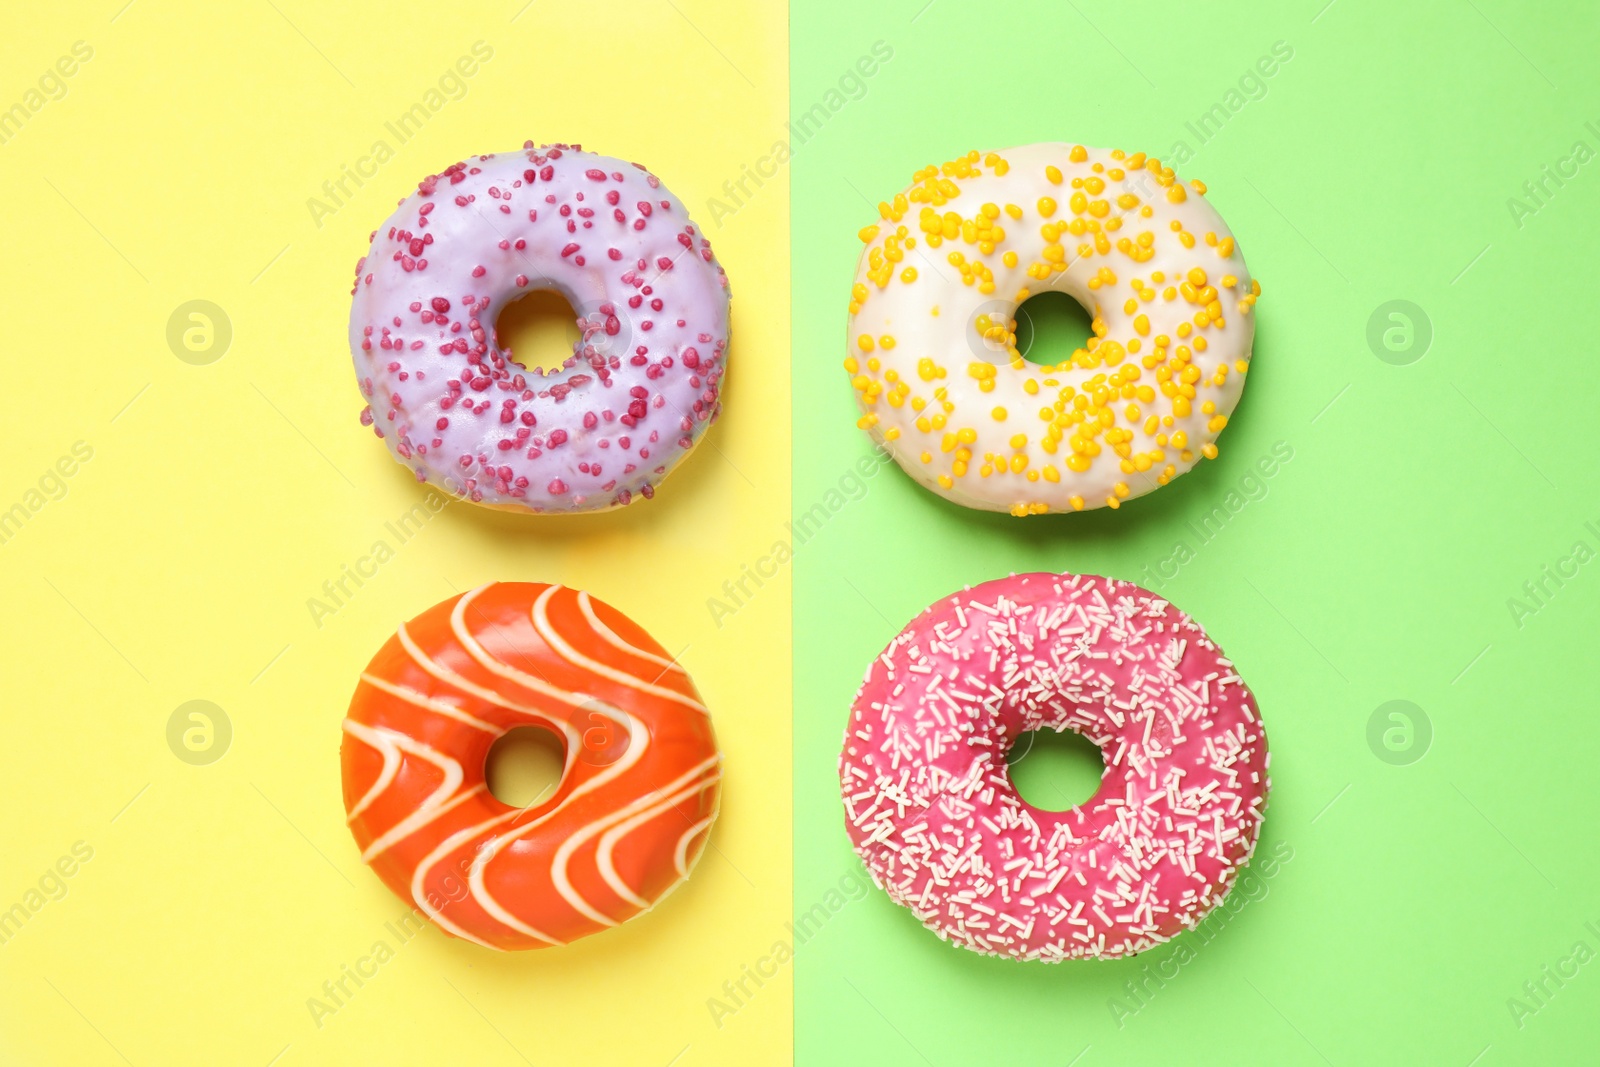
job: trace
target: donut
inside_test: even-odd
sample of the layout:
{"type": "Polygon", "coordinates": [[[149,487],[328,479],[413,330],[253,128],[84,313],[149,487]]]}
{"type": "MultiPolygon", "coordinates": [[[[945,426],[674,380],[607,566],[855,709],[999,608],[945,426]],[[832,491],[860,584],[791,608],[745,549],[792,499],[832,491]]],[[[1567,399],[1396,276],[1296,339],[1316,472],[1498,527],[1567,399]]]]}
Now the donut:
{"type": "Polygon", "coordinates": [[[966,156],[917,171],[909,188],[877,206],[881,221],[858,232],[864,245],[849,306],[847,369],[862,413],[858,421],[916,481],[958,505],[1020,516],[1112,506],[1151,491],[1217,453],[1216,439],[1240,398],[1251,354],[1258,285],[1249,274],[1236,241],[1196,180],[1185,184],[1155,158],[1058,142],[966,156]],[[1092,314],[1093,336],[1059,365],[1030,364],[1016,346],[1016,316],[1023,301],[1045,289],[1068,292],[1092,314]]]}
{"type": "Polygon", "coordinates": [[[485,507],[547,513],[604,510],[653,496],[657,485],[689,453],[718,415],[729,330],[729,284],[704,235],[692,223],[684,206],[645,167],[558,144],[535,147],[530,140],[521,152],[477,156],[427,177],[372,236],[369,252],[357,263],[349,330],[356,377],[368,404],[360,417],[418,478],[485,507]],[[506,305],[535,290],[558,291],[575,309],[580,337],[565,364],[549,373],[517,364],[495,334],[496,320],[506,305]]]}
{"type": "Polygon", "coordinates": [[[557,946],[620,924],[652,908],[688,876],[705,845],[718,809],[720,758],[708,713],[687,673],[642,629],[617,610],[577,590],[536,583],[496,583],[450,598],[401,625],[363,671],[343,724],[342,781],[348,823],[364,860],[393,891],[449,935],[502,951],[557,946]],[[488,791],[484,767],[491,745],[514,726],[543,726],[563,740],[564,770],[554,793],[526,808],[509,807],[488,791]]]}
{"type": "Polygon", "coordinates": [[[1266,737],[1252,696],[1228,660],[1194,621],[1161,598],[1127,582],[1092,576],[1034,573],[987,582],[936,602],[910,623],[872,664],[854,701],[839,767],[848,836],[875,883],[940,937],[977,953],[1043,962],[1131,956],[1195,926],[1222,901],[1258,840],[1269,785],[1266,737]],[[1007,752],[1023,733],[1039,729],[1075,731],[1099,746],[1106,766],[1099,789],[1087,802],[1062,813],[1034,808],[1020,797],[1008,773],[1007,752]]]}

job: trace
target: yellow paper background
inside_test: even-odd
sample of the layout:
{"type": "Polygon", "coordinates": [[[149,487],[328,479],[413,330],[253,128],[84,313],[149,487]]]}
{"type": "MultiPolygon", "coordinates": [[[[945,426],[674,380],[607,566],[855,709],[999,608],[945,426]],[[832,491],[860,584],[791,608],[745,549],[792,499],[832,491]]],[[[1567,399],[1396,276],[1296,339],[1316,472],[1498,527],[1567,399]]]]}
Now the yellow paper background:
{"type": "Polygon", "coordinates": [[[782,573],[718,627],[705,601],[782,536],[789,489],[787,177],[780,172],[716,226],[706,200],[780,138],[788,101],[784,6],[711,1],[341,5],[278,0],[233,4],[110,0],[10,11],[0,53],[0,109],[12,105],[81,40],[94,52],[0,147],[0,193],[8,204],[1,270],[9,321],[0,510],[22,502],[28,518],[0,547],[7,706],[0,756],[0,910],[25,901],[47,870],[81,841],[94,852],[0,948],[0,1062],[93,1064],[542,1063],[777,1063],[791,1058],[791,989],[787,967],[716,1026],[706,1002],[786,934],[791,882],[789,587],[782,573]],[[372,231],[419,178],[471,153],[514,149],[531,136],[646,162],[688,204],[733,281],[734,337],[724,418],[652,502],[599,516],[526,520],[453,503],[402,544],[386,527],[425,493],[364,428],[344,340],[351,272],[372,231]],[[689,668],[712,710],[727,762],[722,815],[694,878],[652,915],[564,949],[499,956],[428,931],[401,946],[384,926],[408,910],[362,866],[342,819],[339,723],[359,670],[400,620],[455,592],[492,579],[555,580],[587,589],[636,618],[689,668]],[[209,766],[188,766],[167,747],[168,716],[194,698],[216,702],[233,724],[230,750],[209,766]],[[218,304],[232,323],[232,347],[209,366],[182,363],[167,346],[168,316],[193,298],[218,304]],[[494,52],[405,144],[386,128],[480,40],[494,52]],[[319,628],[306,602],[382,539],[395,555],[319,628]],[[315,1024],[306,1001],[384,939],[397,951],[336,1013],[315,1024]],[[385,139],[395,154],[319,221],[306,202],[385,139]],[[94,454],[59,485],[45,473],[81,440],[94,454]]]}

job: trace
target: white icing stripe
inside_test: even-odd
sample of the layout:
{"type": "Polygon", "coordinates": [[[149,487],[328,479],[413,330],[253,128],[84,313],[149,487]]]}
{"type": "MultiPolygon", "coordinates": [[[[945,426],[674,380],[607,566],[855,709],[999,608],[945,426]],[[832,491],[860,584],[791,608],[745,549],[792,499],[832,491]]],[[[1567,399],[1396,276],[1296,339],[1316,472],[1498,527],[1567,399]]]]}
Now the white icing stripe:
{"type": "Polygon", "coordinates": [[[716,812],[690,827],[680,838],[675,849],[674,862],[681,879],[688,878],[692,866],[704,852],[704,842],[700,850],[696,852],[695,861],[689,861],[687,857],[688,847],[698,833],[712,825],[716,817],[716,812]]]}
{"type": "Polygon", "coordinates": [[[690,873],[703,856],[709,840],[709,834],[704,840],[692,859],[687,856],[687,848],[695,835],[715,821],[718,811],[714,810],[706,819],[692,827],[680,838],[675,853],[675,863],[679,872],[679,877],[662,891],[651,906],[651,910],[660,905],[688,880],[690,873]]]}
{"type": "Polygon", "coordinates": [[[574,706],[580,706],[590,699],[587,695],[574,693],[558,688],[545,680],[520,670],[491,656],[471,634],[465,626],[464,616],[467,606],[489,585],[483,585],[459,597],[451,616],[452,630],[467,652],[486,669],[499,676],[516,682],[526,688],[574,706]]]}
{"type": "Polygon", "coordinates": [[[392,683],[380,677],[364,672],[360,676],[362,681],[404,702],[454,719],[474,728],[497,735],[503,732],[501,728],[476,717],[456,706],[436,700],[409,688],[392,683]]]}
{"type": "Polygon", "coordinates": [[[577,666],[636,690],[681,704],[708,715],[708,709],[698,701],[674,690],[644,680],[583,655],[557,634],[548,617],[548,602],[560,586],[552,585],[539,595],[533,606],[532,620],[541,637],[563,658],[577,666]]]}
{"type": "Polygon", "coordinates": [[[721,776],[715,776],[679,792],[612,827],[601,836],[596,853],[596,866],[603,880],[617,895],[642,909],[650,908],[652,903],[639,895],[623,882],[614,865],[613,852],[618,842],[631,831],[674,808],[679,803],[715,784],[721,776]]]}
{"type": "Polygon", "coordinates": [[[363,862],[368,862],[395,844],[420,830],[475,796],[488,790],[486,784],[480,784],[472,788],[453,795],[434,807],[427,806],[432,796],[411,815],[373,842],[362,855],[363,862]]]}
{"type": "Polygon", "coordinates": [[[577,595],[578,603],[581,611],[598,636],[613,646],[629,654],[660,665],[665,670],[671,670],[681,674],[688,673],[675,661],[637,647],[624,640],[599,619],[592,606],[592,599],[586,591],[580,591],[577,595]]]}
{"type": "Polygon", "coordinates": [[[507,710],[536,719],[541,726],[557,726],[565,737],[567,744],[567,757],[563,775],[570,770],[582,741],[580,732],[568,722],[557,719],[539,709],[510,700],[496,691],[479,685],[429,657],[416,643],[402,622],[396,633],[402,646],[418,666],[435,678],[464,692],[507,710]]]}
{"type": "Polygon", "coordinates": [[[639,762],[650,743],[648,729],[632,715],[619,709],[605,709],[606,713],[626,728],[629,734],[628,748],[615,763],[575,789],[554,808],[535,819],[489,841],[478,851],[468,875],[468,883],[473,897],[485,911],[511,928],[528,932],[526,924],[497,901],[486,889],[485,872],[488,863],[510,843],[527,834],[568,806],[577,798],[594,791],[619,778],[639,762]]]}
{"type": "MultiPolygon", "coordinates": [[[[422,860],[414,872],[411,884],[411,891],[414,902],[437,924],[457,936],[496,951],[504,950],[480,939],[445,917],[440,909],[433,908],[427,901],[424,884],[427,873],[446,856],[468,842],[497,825],[515,816],[518,812],[506,812],[450,835],[422,860]]],[[[555,945],[565,944],[534,930],[531,935],[555,945]]]]}
{"type": "Polygon", "coordinates": [[[343,724],[343,729],[352,736],[378,751],[383,759],[382,769],[370,788],[349,811],[347,815],[347,824],[354,821],[390,784],[397,773],[400,763],[400,754],[398,748],[386,738],[378,736],[376,744],[370,739],[351,729],[352,725],[362,725],[346,718],[343,724]]]}
{"type": "Polygon", "coordinates": [[[363,862],[369,862],[393,844],[428,824],[471,794],[483,789],[482,784],[469,793],[455,796],[464,776],[460,763],[403,733],[382,727],[370,727],[352,720],[346,720],[345,729],[380,751],[386,741],[409,754],[415,755],[439,767],[444,776],[443,781],[412,813],[374,840],[362,854],[363,862]]]}
{"type": "MultiPolygon", "coordinates": [[[[663,787],[635,800],[621,809],[607,813],[571,835],[558,849],[552,865],[552,880],[558,892],[577,910],[594,921],[607,926],[617,926],[618,922],[597,911],[575,890],[566,874],[566,867],[573,853],[591,838],[618,822],[657,802],[661,797],[679,789],[718,763],[721,757],[719,752],[663,787]]],[[[719,772],[710,778],[708,784],[720,778],[719,772]]]]}

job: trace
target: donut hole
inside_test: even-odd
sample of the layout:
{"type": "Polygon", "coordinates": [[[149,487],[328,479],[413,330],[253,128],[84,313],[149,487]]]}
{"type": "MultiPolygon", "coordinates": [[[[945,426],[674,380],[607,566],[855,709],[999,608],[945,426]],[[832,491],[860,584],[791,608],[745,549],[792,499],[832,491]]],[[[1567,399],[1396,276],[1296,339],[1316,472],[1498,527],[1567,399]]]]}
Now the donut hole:
{"type": "Polygon", "coordinates": [[[1070,729],[1057,730],[1044,728],[1021,734],[1006,755],[1011,780],[1018,793],[1026,803],[1035,808],[1055,812],[1067,811],[1088,801],[1098,789],[1106,769],[1101,749],[1091,741],[1070,729]]]}
{"type": "Polygon", "coordinates": [[[512,728],[493,743],[486,757],[485,774],[490,793],[501,802],[514,808],[529,808],[549,797],[561,780],[565,764],[565,745],[557,734],[541,726],[525,725],[512,728]]]}
{"type": "Polygon", "coordinates": [[[502,309],[495,324],[496,343],[509,360],[528,372],[545,373],[561,369],[574,353],[574,346],[582,339],[577,323],[578,315],[566,297],[558,291],[546,289],[530,291],[502,309]]]}
{"type": "Polygon", "coordinates": [[[1070,360],[1075,350],[1082,348],[1093,334],[1092,312],[1066,292],[1047,290],[1031,296],[1019,306],[1015,315],[1016,349],[1026,361],[1043,366],[1055,366],[1070,360]]]}

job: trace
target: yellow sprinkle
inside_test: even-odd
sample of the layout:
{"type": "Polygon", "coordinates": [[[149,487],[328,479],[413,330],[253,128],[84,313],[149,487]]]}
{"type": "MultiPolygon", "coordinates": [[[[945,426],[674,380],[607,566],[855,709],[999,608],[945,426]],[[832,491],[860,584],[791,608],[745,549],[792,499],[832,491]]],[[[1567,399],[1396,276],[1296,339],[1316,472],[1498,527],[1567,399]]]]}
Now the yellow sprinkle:
{"type": "Polygon", "coordinates": [[[879,345],[886,350],[895,348],[895,339],[890,335],[881,335],[879,339],[879,345]]]}
{"type": "Polygon", "coordinates": [[[1188,198],[1182,185],[1174,184],[1168,188],[1167,195],[1168,201],[1172,203],[1179,203],[1183,202],[1188,198]]]}
{"type": "Polygon", "coordinates": [[[1063,179],[1061,171],[1053,165],[1047,165],[1045,169],[1045,177],[1053,184],[1060,184],[1063,179]]]}
{"type": "Polygon", "coordinates": [[[1002,406],[996,406],[992,411],[992,417],[997,421],[1004,421],[1007,417],[1007,410],[1002,406]]]}
{"type": "Polygon", "coordinates": [[[1050,217],[1055,213],[1057,206],[1056,202],[1053,198],[1047,197],[1040,197],[1037,202],[1037,209],[1041,216],[1046,218],[1050,217]]]}
{"type": "Polygon", "coordinates": [[[901,275],[902,280],[907,283],[914,282],[917,277],[917,270],[913,267],[907,267],[902,270],[901,275]]]}
{"type": "Polygon", "coordinates": [[[1086,149],[1081,145],[1076,145],[1069,151],[1069,161],[1076,163],[1084,162],[1088,159],[1086,149]]]}
{"type": "Polygon", "coordinates": [[[858,237],[865,243],[869,243],[875,239],[879,232],[879,227],[876,225],[869,225],[858,231],[858,237]]]}

